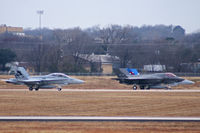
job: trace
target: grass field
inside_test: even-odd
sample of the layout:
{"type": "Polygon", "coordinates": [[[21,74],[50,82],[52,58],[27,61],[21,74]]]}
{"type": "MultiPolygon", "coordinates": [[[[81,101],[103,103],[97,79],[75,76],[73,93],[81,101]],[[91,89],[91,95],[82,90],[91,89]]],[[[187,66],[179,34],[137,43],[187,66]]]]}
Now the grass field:
{"type": "Polygon", "coordinates": [[[200,93],[195,92],[191,93],[181,92],[126,92],[59,92],[55,91],[51,92],[41,91],[36,92],[22,91],[15,92],[10,91],[6,92],[2,91],[0,93],[0,116],[4,115],[8,116],[15,115],[19,116],[28,115],[37,115],[60,116],[122,116],[200,116],[200,93]]]}
{"type": "MultiPolygon", "coordinates": [[[[98,92],[56,92],[58,91],[48,92],[43,91],[33,92],[25,91],[23,92],[1,91],[0,96],[0,116],[10,116],[15,115],[19,116],[30,115],[32,116],[37,115],[52,115],[74,116],[78,115],[85,116],[195,116],[200,116],[200,93],[191,93],[171,92],[167,93],[159,92],[98,92]]],[[[33,133],[55,133],[59,132],[74,133],[130,133],[169,133],[173,132],[186,133],[196,133],[200,132],[200,122],[188,122],[190,123],[182,122],[0,122],[0,132],[9,133],[24,133],[28,132],[33,133]]]]}
{"type": "Polygon", "coordinates": [[[9,133],[175,133],[173,132],[180,133],[199,133],[200,129],[200,124],[197,122],[192,122],[188,123],[182,122],[134,122],[0,122],[0,132],[9,133]]]}

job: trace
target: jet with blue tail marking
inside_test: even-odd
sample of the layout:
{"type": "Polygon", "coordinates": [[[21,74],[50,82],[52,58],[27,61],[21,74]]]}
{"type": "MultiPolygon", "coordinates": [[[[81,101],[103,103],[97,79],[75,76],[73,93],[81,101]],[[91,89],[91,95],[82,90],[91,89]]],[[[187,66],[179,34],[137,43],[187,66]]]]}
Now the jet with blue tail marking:
{"type": "Polygon", "coordinates": [[[151,89],[149,88],[156,89],[162,88],[167,89],[171,89],[172,86],[183,85],[187,85],[194,84],[194,82],[189,80],[184,79],[175,75],[176,74],[170,73],[162,73],[144,74],[139,74],[137,70],[136,69],[124,68],[118,68],[120,69],[115,69],[115,73],[117,74],[118,78],[114,79],[117,80],[123,84],[133,85],[133,89],[136,90],[138,86],[143,90],[146,89],[151,89]]]}

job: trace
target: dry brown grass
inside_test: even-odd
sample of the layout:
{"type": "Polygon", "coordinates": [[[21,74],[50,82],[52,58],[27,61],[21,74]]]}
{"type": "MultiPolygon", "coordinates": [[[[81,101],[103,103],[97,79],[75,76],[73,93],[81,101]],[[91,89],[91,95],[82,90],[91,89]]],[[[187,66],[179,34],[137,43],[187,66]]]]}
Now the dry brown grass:
{"type": "Polygon", "coordinates": [[[37,115],[60,116],[122,116],[200,116],[200,93],[168,92],[170,93],[156,92],[56,92],[47,92],[43,91],[33,92],[26,91],[22,92],[7,92],[1,91],[0,96],[0,115],[20,115],[37,115]]]}
{"type": "Polygon", "coordinates": [[[176,122],[178,123],[172,122],[0,122],[0,132],[9,133],[28,133],[26,132],[35,133],[58,133],[56,132],[63,133],[174,133],[172,132],[181,133],[199,133],[200,131],[200,123],[196,122],[192,122],[188,123],[184,122],[176,122]]]}

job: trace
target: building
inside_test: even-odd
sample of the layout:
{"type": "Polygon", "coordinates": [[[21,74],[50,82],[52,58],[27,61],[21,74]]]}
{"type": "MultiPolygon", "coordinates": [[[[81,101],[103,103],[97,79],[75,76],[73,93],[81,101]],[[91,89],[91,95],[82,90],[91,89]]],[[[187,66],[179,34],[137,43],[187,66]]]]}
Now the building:
{"type": "Polygon", "coordinates": [[[101,72],[105,74],[109,74],[113,73],[113,66],[114,62],[115,62],[119,61],[119,57],[108,55],[109,54],[104,55],[100,55],[90,54],[92,55],[85,54],[81,54],[80,53],[79,58],[83,59],[87,61],[89,65],[84,65],[86,66],[85,69],[91,72],[93,72],[93,68],[94,69],[98,72],[101,72]]]}
{"type": "Polygon", "coordinates": [[[159,72],[166,71],[166,66],[164,65],[156,65],[150,64],[152,65],[144,65],[143,71],[144,69],[144,71],[153,72],[159,72]]]}
{"type": "Polygon", "coordinates": [[[13,27],[4,25],[0,25],[0,34],[3,33],[12,33],[18,35],[24,35],[24,32],[22,27],[13,27]]]}

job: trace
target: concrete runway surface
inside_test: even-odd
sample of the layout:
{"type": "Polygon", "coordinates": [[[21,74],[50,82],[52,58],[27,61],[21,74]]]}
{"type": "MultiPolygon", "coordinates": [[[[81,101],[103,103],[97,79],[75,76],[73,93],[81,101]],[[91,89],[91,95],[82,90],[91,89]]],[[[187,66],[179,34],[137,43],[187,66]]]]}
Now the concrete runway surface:
{"type": "Polygon", "coordinates": [[[161,122],[159,121],[168,122],[200,122],[200,117],[135,117],[129,116],[131,117],[121,117],[119,116],[115,117],[97,116],[0,116],[0,121],[77,121],[82,122],[86,121],[90,122],[95,121],[127,121],[132,122],[130,121],[137,122],[161,122]]]}
{"type": "MultiPolygon", "coordinates": [[[[150,90],[127,90],[123,89],[125,90],[119,89],[121,90],[115,89],[117,90],[113,89],[62,89],[61,93],[62,91],[67,92],[67,91],[72,92],[200,92],[200,90],[172,90],[174,89],[170,90],[154,89],[150,90]]],[[[0,91],[30,91],[27,89],[0,89],[0,91]]],[[[41,89],[38,91],[59,91],[56,89],[41,89]]]]}

